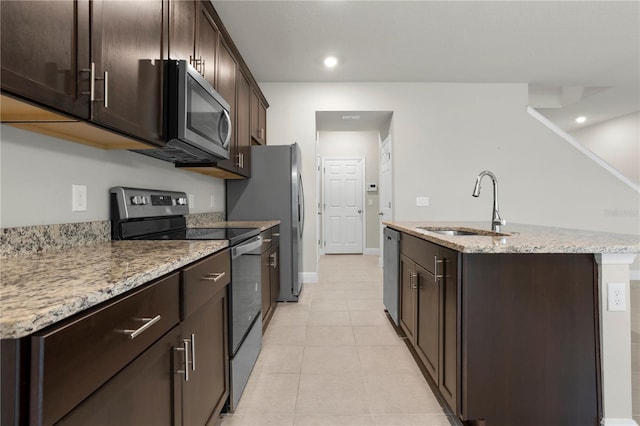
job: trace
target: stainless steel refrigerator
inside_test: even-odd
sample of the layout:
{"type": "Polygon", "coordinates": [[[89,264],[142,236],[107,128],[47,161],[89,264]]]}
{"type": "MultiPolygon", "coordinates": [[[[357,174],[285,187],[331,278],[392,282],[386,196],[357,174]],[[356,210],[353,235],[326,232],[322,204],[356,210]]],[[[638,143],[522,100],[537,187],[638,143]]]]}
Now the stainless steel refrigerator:
{"type": "Polygon", "coordinates": [[[226,210],[227,220],[280,220],[280,290],[278,301],[297,302],[302,289],[302,238],[304,227],[304,195],[301,172],[301,151],[298,144],[287,145],[252,146],[251,157],[251,178],[244,180],[226,180],[226,210]]]}

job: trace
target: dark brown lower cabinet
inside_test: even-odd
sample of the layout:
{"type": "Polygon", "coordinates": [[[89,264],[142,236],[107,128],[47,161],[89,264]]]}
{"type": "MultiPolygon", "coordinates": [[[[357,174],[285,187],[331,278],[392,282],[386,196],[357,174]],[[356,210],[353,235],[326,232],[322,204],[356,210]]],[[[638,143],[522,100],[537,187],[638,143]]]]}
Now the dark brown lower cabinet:
{"type": "MultiPolygon", "coordinates": [[[[187,382],[185,373],[180,373],[183,377],[182,384],[182,404],[184,425],[202,425],[213,423],[222,409],[228,397],[228,365],[229,365],[226,335],[227,321],[227,304],[226,287],[183,322],[182,327],[183,338],[189,346],[186,368],[190,370],[187,382]]],[[[180,369],[184,371],[184,364],[180,369]]]]}
{"type": "Polygon", "coordinates": [[[280,288],[279,244],[279,226],[277,226],[262,232],[263,242],[261,258],[261,283],[262,287],[261,300],[262,320],[263,332],[265,331],[275,311],[277,304],[277,300],[280,288]]]}
{"type": "Polygon", "coordinates": [[[174,347],[180,339],[180,327],[176,326],[168,333],[151,347],[61,420],[58,424],[72,426],[109,426],[113,425],[168,426],[176,424],[176,410],[179,399],[179,382],[175,380],[175,375],[170,374],[174,347]]]}
{"type": "Polygon", "coordinates": [[[401,301],[400,324],[434,390],[464,424],[490,426],[597,426],[602,415],[600,376],[597,277],[597,268],[592,254],[470,254],[460,253],[403,233],[401,241],[401,301]]]}

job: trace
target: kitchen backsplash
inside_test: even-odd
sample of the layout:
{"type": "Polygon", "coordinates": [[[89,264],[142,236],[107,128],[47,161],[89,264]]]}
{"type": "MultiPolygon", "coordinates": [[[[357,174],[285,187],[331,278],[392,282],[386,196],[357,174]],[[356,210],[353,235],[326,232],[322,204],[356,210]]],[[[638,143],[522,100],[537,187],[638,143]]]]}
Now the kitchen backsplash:
{"type": "MultiPolygon", "coordinates": [[[[88,222],[4,228],[0,229],[0,257],[5,257],[34,254],[43,251],[55,249],[63,249],[103,242],[111,241],[111,226],[110,221],[94,221],[88,222]]],[[[187,216],[187,226],[194,227],[203,224],[224,221],[225,212],[213,212],[192,214],[187,216]]]]}

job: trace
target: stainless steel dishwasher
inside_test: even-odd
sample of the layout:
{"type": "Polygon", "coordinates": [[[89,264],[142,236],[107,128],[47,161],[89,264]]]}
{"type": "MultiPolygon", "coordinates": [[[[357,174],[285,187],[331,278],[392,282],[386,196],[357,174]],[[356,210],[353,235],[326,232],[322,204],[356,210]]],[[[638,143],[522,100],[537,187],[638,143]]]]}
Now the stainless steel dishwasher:
{"type": "Polygon", "coordinates": [[[399,325],[399,284],[400,246],[401,233],[385,226],[384,231],[383,256],[384,256],[383,263],[384,270],[383,275],[383,302],[387,311],[396,325],[399,325]]]}

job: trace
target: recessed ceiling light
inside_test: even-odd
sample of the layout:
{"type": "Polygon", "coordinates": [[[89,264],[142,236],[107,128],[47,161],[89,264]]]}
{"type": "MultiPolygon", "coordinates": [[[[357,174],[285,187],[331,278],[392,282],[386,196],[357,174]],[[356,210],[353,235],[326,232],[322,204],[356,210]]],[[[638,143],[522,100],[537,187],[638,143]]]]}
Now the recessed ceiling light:
{"type": "Polygon", "coordinates": [[[326,58],[325,57],[324,62],[325,66],[329,68],[332,68],[336,66],[338,62],[337,58],[332,56],[330,56],[326,58]]]}
{"type": "Polygon", "coordinates": [[[586,118],[585,116],[582,116],[578,117],[574,120],[578,123],[582,123],[586,122],[586,118]]]}

